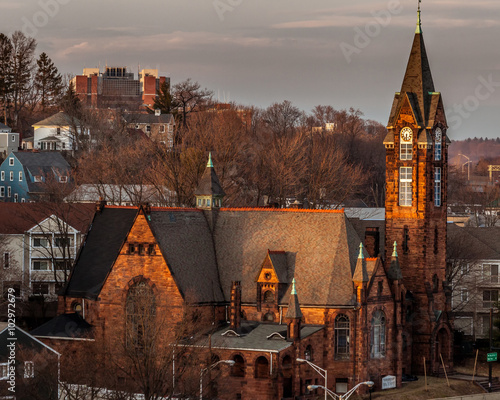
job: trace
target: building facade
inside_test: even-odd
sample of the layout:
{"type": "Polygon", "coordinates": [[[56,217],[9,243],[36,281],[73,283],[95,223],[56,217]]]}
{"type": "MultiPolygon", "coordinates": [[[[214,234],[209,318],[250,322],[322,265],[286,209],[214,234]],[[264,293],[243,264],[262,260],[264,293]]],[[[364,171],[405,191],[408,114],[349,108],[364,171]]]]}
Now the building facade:
{"type": "Polygon", "coordinates": [[[61,184],[65,185],[70,183],[70,175],[71,169],[69,165],[59,152],[11,152],[0,166],[0,201],[7,202],[23,202],[35,201],[48,197],[48,189],[54,189],[54,184],[61,184]]]}
{"type": "Polygon", "coordinates": [[[72,81],[76,94],[86,107],[101,108],[126,108],[129,110],[136,110],[144,106],[152,108],[160,85],[164,82],[170,83],[170,78],[162,76],[160,76],[157,69],[142,69],[138,74],[138,79],[135,79],[133,73],[128,71],[126,67],[110,67],[106,66],[105,71],[101,72],[99,68],[85,68],[82,75],[75,76],[72,81]]]}

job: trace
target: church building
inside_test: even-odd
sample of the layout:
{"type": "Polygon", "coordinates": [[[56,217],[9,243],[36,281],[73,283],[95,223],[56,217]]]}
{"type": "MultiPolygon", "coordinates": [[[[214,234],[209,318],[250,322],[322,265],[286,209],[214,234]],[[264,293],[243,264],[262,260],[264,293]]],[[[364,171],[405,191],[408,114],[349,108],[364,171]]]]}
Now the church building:
{"type": "MultiPolygon", "coordinates": [[[[224,191],[217,177],[211,156],[196,193],[196,208],[123,207],[99,205],[67,286],[59,299],[60,319],[78,313],[85,325],[85,330],[75,330],[74,340],[83,331],[88,336],[91,325],[93,338],[105,337],[112,332],[117,341],[126,341],[125,346],[140,346],[148,326],[137,322],[146,312],[155,319],[168,315],[168,326],[182,324],[186,306],[200,314],[199,334],[185,338],[176,345],[195,352],[209,349],[213,358],[196,366],[202,375],[222,360],[229,365],[221,368],[217,396],[222,399],[268,399],[306,397],[322,392],[309,385],[325,386],[337,393],[344,393],[361,382],[372,381],[377,391],[388,378],[400,387],[405,374],[439,374],[443,366],[452,368],[452,325],[450,313],[450,291],[445,278],[446,232],[447,126],[441,95],[434,87],[421,29],[419,10],[417,27],[401,89],[395,95],[384,141],[386,149],[386,226],[369,226],[347,216],[343,210],[224,208],[224,191]]],[[[41,327],[32,333],[57,349],[59,335],[53,322],[41,327]]]]}

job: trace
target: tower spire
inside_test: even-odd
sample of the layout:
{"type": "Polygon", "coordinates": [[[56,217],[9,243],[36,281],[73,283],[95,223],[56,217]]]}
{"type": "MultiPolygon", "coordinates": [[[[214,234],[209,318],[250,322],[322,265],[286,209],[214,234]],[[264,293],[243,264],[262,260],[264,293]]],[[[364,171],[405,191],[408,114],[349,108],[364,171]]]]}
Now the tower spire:
{"type": "Polygon", "coordinates": [[[417,25],[415,33],[418,34],[422,33],[421,28],[421,13],[420,6],[421,0],[418,0],[418,10],[417,12],[418,16],[417,21],[417,25]]]}

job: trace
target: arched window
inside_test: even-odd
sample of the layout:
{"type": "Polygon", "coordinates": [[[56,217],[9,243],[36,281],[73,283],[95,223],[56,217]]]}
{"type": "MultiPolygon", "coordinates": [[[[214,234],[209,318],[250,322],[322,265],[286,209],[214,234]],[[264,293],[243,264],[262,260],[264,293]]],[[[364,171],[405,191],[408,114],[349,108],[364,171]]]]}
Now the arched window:
{"type": "Polygon", "coordinates": [[[267,359],[265,357],[261,356],[262,357],[258,357],[255,363],[255,378],[268,378],[269,376],[269,363],[267,359]]]}
{"type": "Polygon", "coordinates": [[[384,312],[380,310],[376,310],[373,314],[371,322],[371,356],[374,358],[380,358],[385,356],[386,346],[386,341],[385,328],[386,320],[384,312]]]}
{"type": "Polygon", "coordinates": [[[275,301],[274,291],[269,290],[264,293],[264,303],[274,303],[275,301]]]}
{"type": "Polygon", "coordinates": [[[335,319],[335,356],[337,359],[348,358],[349,356],[350,330],[350,322],[348,317],[343,314],[339,314],[335,319]]]}
{"type": "Polygon", "coordinates": [[[311,345],[308,345],[305,350],[304,355],[304,359],[308,361],[312,361],[312,349],[311,345]]]}
{"type": "Polygon", "coordinates": [[[126,302],[126,343],[128,347],[133,346],[139,348],[147,347],[153,345],[152,340],[148,340],[148,337],[152,339],[153,335],[156,313],[155,297],[152,288],[144,281],[139,281],[129,288],[127,295],[126,302]]]}
{"type": "Polygon", "coordinates": [[[239,355],[235,355],[232,360],[236,362],[235,363],[231,368],[231,375],[237,377],[244,377],[245,375],[245,361],[243,357],[239,355]]]}

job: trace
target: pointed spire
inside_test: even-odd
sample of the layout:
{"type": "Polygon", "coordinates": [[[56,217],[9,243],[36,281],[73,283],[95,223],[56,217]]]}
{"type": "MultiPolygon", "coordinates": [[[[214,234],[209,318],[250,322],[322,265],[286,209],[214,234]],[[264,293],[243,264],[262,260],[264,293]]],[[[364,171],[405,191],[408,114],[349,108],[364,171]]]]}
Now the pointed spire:
{"type": "Polygon", "coordinates": [[[360,250],[359,252],[358,259],[364,259],[364,249],[362,241],[359,246],[360,250]]]}
{"type": "Polygon", "coordinates": [[[395,241],[394,240],[393,249],[392,257],[398,257],[397,250],[397,242],[395,241]]]}
{"type": "Polygon", "coordinates": [[[222,200],[225,195],[225,193],[216,174],[211,155],[210,152],[206,168],[195,191],[196,201],[197,208],[203,208],[207,209],[220,208],[222,205],[222,200]]]}
{"type": "Polygon", "coordinates": [[[417,34],[421,34],[422,33],[421,28],[421,13],[420,6],[421,0],[419,0],[418,5],[418,9],[417,13],[418,13],[417,25],[415,33],[417,34]]]}
{"type": "Polygon", "coordinates": [[[400,266],[396,246],[397,248],[397,242],[395,241],[393,245],[393,250],[392,257],[387,275],[388,275],[389,279],[393,280],[402,280],[402,274],[400,266]]]}
{"type": "Polygon", "coordinates": [[[290,294],[289,304],[286,316],[287,318],[296,319],[301,319],[303,315],[301,311],[296,288],[296,284],[295,277],[292,281],[292,286],[290,294]]]}
{"type": "Polygon", "coordinates": [[[352,278],[354,282],[363,283],[365,283],[369,281],[368,273],[367,268],[366,261],[364,255],[364,247],[362,242],[361,242],[359,247],[360,249],[355,269],[354,273],[353,278],[352,278]]]}

